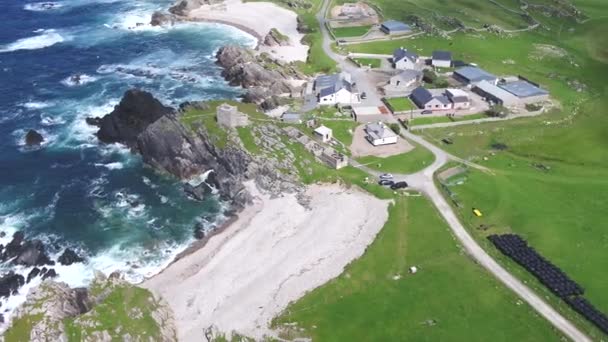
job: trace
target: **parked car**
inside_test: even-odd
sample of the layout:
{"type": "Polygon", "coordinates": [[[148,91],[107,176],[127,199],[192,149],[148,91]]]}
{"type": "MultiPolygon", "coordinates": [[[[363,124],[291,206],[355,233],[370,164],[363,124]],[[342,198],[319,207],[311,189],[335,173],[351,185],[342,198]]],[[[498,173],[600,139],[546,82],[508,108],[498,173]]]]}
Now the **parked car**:
{"type": "Polygon", "coordinates": [[[396,183],[394,181],[390,180],[381,180],[377,183],[382,186],[392,186],[396,183]]]}
{"type": "Polygon", "coordinates": [[[422,116],[423,115],[427,114],[431,114],[433,113],[432,110],[425,110],[421,111],[422,116]]]}
{"type": "Polygon", "coordinates": [[[401,182],[397,182],[390,186],[391,189],[394,190],[405,188],[409,187],[408,186],[407,182],[403,181],[399,181],[401,182]]]}
{"type": "Polygon", "coordinates": [[[393,175],[389,173],[383,173],[385,174],[381,174],[379,177],[381,180],[386,179],[393,179],[393,175]]]}

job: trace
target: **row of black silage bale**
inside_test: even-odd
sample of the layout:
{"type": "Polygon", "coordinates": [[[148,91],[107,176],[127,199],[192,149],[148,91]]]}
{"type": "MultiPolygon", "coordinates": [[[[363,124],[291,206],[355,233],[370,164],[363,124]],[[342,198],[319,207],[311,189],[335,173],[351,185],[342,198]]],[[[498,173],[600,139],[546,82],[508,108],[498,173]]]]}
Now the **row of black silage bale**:
{"type": "Polygon", "coordinates": [[[508,256],[525,268],[576,311],[597,327],[604,333],[608,334],[608,317],[600,311],[595,308],[591,303],[581,296],[584,292],[581,286],[572,280],[560,269],[545,259],[532,248],[528,246],[527,242],[519,236],[515,234],[505,234],[503,235],[491,235],[487,237],[502,253],[508,256]]]}
{"type": "Polygon", "coordinates": [[[505,234],[503,235],[491,235],[488,238],[501,252],[514,260],[531,273],[542,283],[558,296],[564,298],[571,296],[582,295],[583,291],[582,287],[572,280],[560,269],[544,258],[526,243],[520,236],[513,234],[505,234]]]}
{"type": "Polygon", "coordinates": [[[602,331],[608,335],[608,317],[600,311],[593,306],[589,301],[582,297],[566,298],[565,300],[572,308],[591,322],[596,326],[602,331]]]}

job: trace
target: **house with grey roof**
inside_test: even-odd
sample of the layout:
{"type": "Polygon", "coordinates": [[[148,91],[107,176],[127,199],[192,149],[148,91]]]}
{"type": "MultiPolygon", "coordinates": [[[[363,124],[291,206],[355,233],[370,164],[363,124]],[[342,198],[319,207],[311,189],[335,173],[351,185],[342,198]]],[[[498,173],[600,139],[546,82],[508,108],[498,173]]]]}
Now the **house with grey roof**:
{"type": "Polygon", "coordinates": [[[351,104],[360,103],[360,98],[358,93],[354,87],[354,83],[350,74],[345,72],[335,74],[319,76],[315,81],[314,91],[316,92],[319,105],[351,104]]]}
{"type": "Polygon", "coordinates": [[[426,110],[436,111],[443,110],[447,110],[452,108],[452,103],[449,98],[445,95],[439,95],[435,96],[427,89],[423,87],[418,87],[412,91],[410,97],[413,102],[421,109],[426,110]]]}
{"type": "Polygon", "coordinates": [[[452,56],[451,52],[447,51],[437,50],[438,51],[433,51],[432,56],[432,66],[439,67],[447,68],[451,67],[452,63],[452,56]]]}
{"type": "Polygon", "coordinates": [[[532,83],[521,79],[516,81],[497,85],[498,86],[519,98],[521,103],[527,104],[541,102],[547,100],[549,96],[549,92],[532,83]]]}
{"type": "Polygon", "coordinates": [[[421,81],[422,79],[422,72],[418,70],[413,70],[409,69],[401,72],[396,75],[392,76],[389,81],[389,86],[394,90],[404,90],[421,81]]]}
{"type": "Polygon", "coordinates": [[[402,22],[394,20],[390,20],[383,22],[380,27],[380,30],[385,33],[390,35],[405,34],[411,32],[411,27],[408,25],[402,22]]]}
{"type": "Polygon", "coordinates": [[[392,144],[397,143],[398,139],[398,135],[393,132],[389,127],[382,123],[370,123],[365,126],[364,130],[366,134],[366,138],[372,145],[377,146],[392,144]]]}
{"type": "Polygon", "coordinates": [[[402,47],[397,49],[393,53],[392,63],[394,68],[400,70],[417,69],[417,64],[419,61],[419,56],[416,54],[402,47]]]}
{"type": "Polygon", "coordinates": [[[482,81],[485,81],[494,84],[496,84],[498,80],[498,77],[484,70],[477,67],[471,66],[465,66],[454,71],[453,78],[457,80],[462,83],[469,85],[469,84],[474,85],[482,81]]]}

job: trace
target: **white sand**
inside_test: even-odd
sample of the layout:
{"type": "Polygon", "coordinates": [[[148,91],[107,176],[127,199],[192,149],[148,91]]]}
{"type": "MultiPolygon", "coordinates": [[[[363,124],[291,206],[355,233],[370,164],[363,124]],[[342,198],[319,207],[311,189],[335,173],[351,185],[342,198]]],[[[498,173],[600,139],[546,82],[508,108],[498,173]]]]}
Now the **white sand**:
{"type": "Polygon", "coordinates": [[[250,2],[244,3],[240,0],[227,0],[223,3],[218,5],[205,5],[190,11],[188,15],[188,19],[216,22],[232,25],[255,35],[258,39],[262,39],[267,35],[271,28],[276,28],[281,33],[290,37],[290,46],[284,46],[268,47],[260,44],[259,49],[270,53],[276,58],[287,62],[296,61],[306,61],[308,49],[308,46],[301,44],[302,35],[297,30],[297,14],[294,12],[272,3],[264,2],[250,2]]]}
{"type": "Polygon", "coordinates": [[[221,233],[211,238],[206,246],[176,262],[158,275],[145,282],[143,286],[164,297],[174,311],[179,341],[200,341],[204,329],[214,325],[219,331],[229,333],[235,331],[259,339],[272,334],[268,327],[269,322],[291,302],[340,274],[349,262],[362,255],[367,246],[372,242],[388,218],[388,203],[357,190],[347,190],[336,185],[326,186],[313,185],[307,192],[312,198],[310,211],[299,205],[293,195],[274,199],[257,193],[255,204],[244,211],[236,222],[221,233]]]}

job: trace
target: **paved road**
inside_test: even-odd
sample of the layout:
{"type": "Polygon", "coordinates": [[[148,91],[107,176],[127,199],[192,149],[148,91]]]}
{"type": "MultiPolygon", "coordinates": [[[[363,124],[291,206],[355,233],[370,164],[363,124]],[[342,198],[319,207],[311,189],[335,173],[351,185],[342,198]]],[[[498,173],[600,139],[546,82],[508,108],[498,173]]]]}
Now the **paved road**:
{"type": "MultiPolygon", "coordinates": [[[[405,130],[401,135],[415,142],[431,151],[435,155],[435,160],[431,165],[419,172],[412,174],[394,175],[396,181],[403,180],[407,181],[411,188],[419,191],[428,197],[446,221],[455,235],[469,254],[473,258],[496,277],[500,281],[523,299],[540,314],[548,320],[565,335],[575,341],[591,341],[588,337],[548,304],[528,287],[501,266],[477,244],[462,224],[435,184],[433,178],[434,173],[449,160],[455,160],[485,171],[490,172],[487,168],[465,161],[446,152],[417,135],[405,130]]],[[[325,14],[330,1],[324,0],[323,6],[317,16],[323,36],[323,48],[327,55],[336,61],[344,71],[351,72],[355,78],[362,72],[356,67],[345,61],[345,57],[337,54],[330,49],[331,40],[325,24],[325,14]]],[[[357,166],[374,176],[378,176],[379,172],[370,169],[353,161],[353,166],[357,166]]],[[[370,84],[359,84],[360,90],[372,94],[370,84]]]]}

